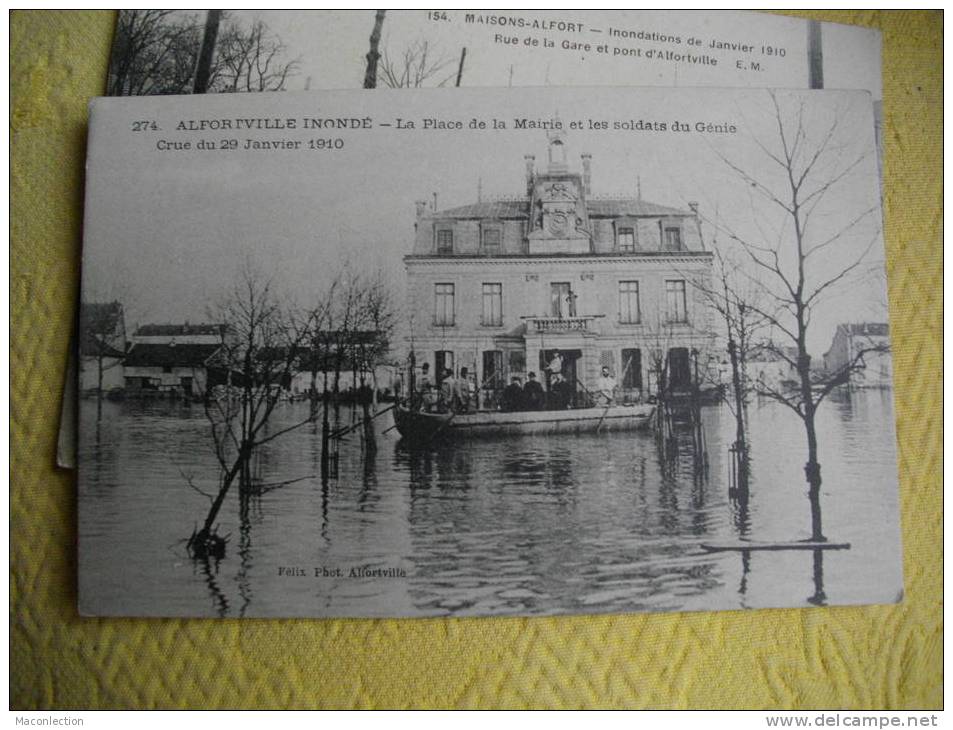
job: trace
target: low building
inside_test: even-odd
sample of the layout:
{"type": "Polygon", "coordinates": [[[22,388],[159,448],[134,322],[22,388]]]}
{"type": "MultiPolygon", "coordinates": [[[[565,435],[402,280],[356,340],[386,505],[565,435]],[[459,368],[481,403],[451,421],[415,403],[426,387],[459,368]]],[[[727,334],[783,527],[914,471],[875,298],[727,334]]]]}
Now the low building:
{"type": "Polygon", "coordinates": [[[171,343],[167,344],[136,344],[129,351],[124,366],[126,394],[134,396],[159,395],[172,397],[201,398],[210,385],[210,362],[219,350],[221,345],[171,343]]]}
{"type": "Polygon", "coordinates": [[[847,382],[850,387],[865,388],[892,388],[892,362],[889,346],[889,327],[887,323],[858,323],[856,324],[841,324],[836,328],[830,348],[823,355],[824,368],[828,376],[847,375],[847,382]]]}
{"type": "Polygon", "coordinates": [[[710,288],[713,256],[703,243],[697,204],[681,210],[635,198],[599,198],[592,195],[592,156],[581,155],[579,171],[570,169],[561,132],[550,135],[546,168],[537,170],[534,155],[525,155],[524,193],[515,197],[437,210],[418,202],[414,250],[405,258],[413,320],[408,346],[413,349],[417,365],[428,363],[437,381],[447,367],[456,374],[465,366],[484,392],[500,390],[513,374],[525,378],[531,370],[543,381],[558,349],[564,374],[578,397],[593,387],[602,366],[608,366],[617,379],[625,398],[636,400],[665,385],[674,389],[688,389],[698,353],[709,348],[712,338],[711,314],[701,290],[710,288]]]}
{"type": "Polygon", "coordinates": [[[126,356],[123,370],[127,394],[134,396],[161,396],[190,398],[201,398],[210,386],[226,380],[221,367],[216,367],[214,358],[221,348],[225,331],[224,326],[217,324],[146,324],[137,328],[132,337],[132,344],[126,356]]]}
{"type": "Polygon", "coordinates": [[[81,393],[112,392],[122,389],[124,384],[122,367],[127,345],[123,306],[117,301],[106,303],[85,303],[81,304],[79,350],[80,356],[79,385],[81,393]]]}

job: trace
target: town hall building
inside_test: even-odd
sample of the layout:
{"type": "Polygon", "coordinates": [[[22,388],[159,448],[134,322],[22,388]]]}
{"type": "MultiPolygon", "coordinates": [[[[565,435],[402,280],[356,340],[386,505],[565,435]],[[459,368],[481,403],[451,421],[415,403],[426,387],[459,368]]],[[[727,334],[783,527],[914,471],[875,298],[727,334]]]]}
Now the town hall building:
{"type": "Polygon", "coordinates": [[[418,202],[414,251],[405,257],[413,319],[410,344],[418,367],[427,362],[439,378],[445,367],[457,374],[465,366],[486,394],[503,388],[513,374],[525,378],[531,370],[545,384],[547,367],[558,349],[564,374],[578,395],[593,388],[602,366],[609,366],[627,400],[638,400],[655,393],[661,381],[674,389],[687,388],[700,353],[709,349],[712,338],[711,316],[702,291],[710,288],[713,254],[704,248],[697,204],[680,209],[654,204],[640,198],[594,198],[591,191],[592,155],[582,154],[578,170],[570,166],[562,132],[550,132],[546,167],[537,170],[535,155],[525,155],[525,189],[521,196],[438,210],[418,202]]]}

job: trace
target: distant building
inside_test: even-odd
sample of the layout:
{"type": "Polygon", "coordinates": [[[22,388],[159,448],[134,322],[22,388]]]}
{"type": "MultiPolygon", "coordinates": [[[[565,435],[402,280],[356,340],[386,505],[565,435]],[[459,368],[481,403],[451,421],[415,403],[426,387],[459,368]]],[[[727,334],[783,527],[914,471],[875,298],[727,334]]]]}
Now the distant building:
{"type": "Polygon", "coordinates": [[[438,381],[446,367],[457,373],[466,366],[485,390],[500,390],[512,375],[535,371],[541,381],[548,377],[547,367],[559,349],[563,374],[576,392],[593,387],[603,364],[616,376],[625,397],[634,399],[654,390],[659,369],[671,388],[688,388],[693,373],[692,352],[709,347],[712,336],[709,308],[694,281],[709,285],[713,256],[704,246],[696,204],[678,210],[636,198],[597,198],[592,195],[591,155],[581,155],[581,172],[569,169],[562,133],[551,132],[546,169],[537,171],[533,154],[525,156],[524,194],[512,199],[485,201],[437,211],[420,201],[417,205],[416,237],[412,253],[405,257],[413,319],[412,345],[418,366],[428,362],[438,381]]]}
{"type": "Polygon", "coordinates": [[[121,389],[123,385],[123,360],[127,346],[123,307],[117,300],[109,303],[82,303],[80,315],[80,391],[84,393],[95,392],[100,389],[105,393],[121,389]]]}
{"type": "Polygon", "coordinates": [[[887,323],[859,323],[857,324],[840,324],[835,331],[830,348],[823,355],[824,370],[831,376],[844,372],[847,368],[855,367],[850,373],[848,380],[850,387],[892,388],[892,361],[889,350],[889,327],[887,323]]]}
{"type": "Polygon", "coordinates": [[[292,394],[299,397],[308,394],[313,390],[319,395],[326,391],[347,396],[358,390],[362,384],[373,389],[379,394],[392,393],[395,385],[395,366],[385,362],[390,342],[379,332],[368,330],[357,330],[352,332],[324,331],[318,334],[317,353],[305,352],[297,358],[290,386],[292,394]]]}
{"type": "Polygon", "coordinates": [[[128,395],[157,395],[193,398],[202,397],[208,388],[220,381],[226,382],[221,367],[216,367],[215,356],[221,348],[225,331],[224,324],[185,324],[146,324],[137,328],[132,337],[132,345],[125,358],[124,369],[125,387],[128,395]]]}
{"type": "Polygon", "coordinates": [[[746,364],[748,376],[753,380],[755,385],[771,391],[780,392],[798,387],[799,377],[795,365],[798,355],[797,348],[793,346],[780,345],[772,344],[755,346],[747,353],[746,364]]]}
{"type": "Polygon", "coordinates": [[[173,342],[180,344],[221,344],[225,333],[225,325],[209,323],[191,324],[186,322],[182,324],[147,324],[139,326],[132,335],[132,343],[151,344],[169,344],[173,342]]]}

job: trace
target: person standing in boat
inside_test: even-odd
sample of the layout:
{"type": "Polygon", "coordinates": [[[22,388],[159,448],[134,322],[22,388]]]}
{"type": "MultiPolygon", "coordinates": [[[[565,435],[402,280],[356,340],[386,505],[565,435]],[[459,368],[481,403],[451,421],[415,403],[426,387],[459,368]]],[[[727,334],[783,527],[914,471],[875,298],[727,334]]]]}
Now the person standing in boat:
{"type": "Polygon", "coordinates": [[[425,362],[422,366],[418,389],[420,407],[427,412],[431,412],[436,404],[437,400],[430,374],[430,364],[425,362]]]}
{"type": "Polygon", "coordinates": [[[571,387],[566,379],[560,374],[554,374],[551,381],[549,394],[550,396],[550,408],[556,410],[564,410],[569,408],[571,403],[572,397],[571,387]]]}
{"type": "Polygon", "coordinates": [[[452,412],[455,410],[456,398],[456,381],[450,368],[445,368],[444,375],[440,387],[440,401],[438,407],[441,412],[452,412]]]}
{"type": "Polygon", "coordinates": [[[524,394],[520,376],[514,374],[511,379],[511,383],[506,386],[503,391],[501,401],[501,410],[510,412],[521,410],[524,404],[524,394]]]}
{"type": "Polygon", "coordinates": [[[536,379],[535,371],[528,374],[528,381],[523,389],[523,394],[524,410],[542,410],[545,406],[546,396],[541,384],[536,379]]]}
{"type": "Polygon", "coordinates": [[[460,369],[460,377],[454,381],[454,394],[453,411],[457,413],[465,413],[469,411],[470,405],[470,386],[467,366],[460,369]]]}
{"type": "Polygon", "coordinates": [[[603,366],[596,385],[596,397],[597,405],[608,406],[612,405],[614,401],[614,395],[617,384],[615,379],[610,373],[609,367],[603,366]]]}
{"type": "Polygon", "coordinates": [[[551,385],[553,376],[562,375],[563,361],[559,349],[553,351],[553,356],[547,366],[548,381],[551,385]]]}

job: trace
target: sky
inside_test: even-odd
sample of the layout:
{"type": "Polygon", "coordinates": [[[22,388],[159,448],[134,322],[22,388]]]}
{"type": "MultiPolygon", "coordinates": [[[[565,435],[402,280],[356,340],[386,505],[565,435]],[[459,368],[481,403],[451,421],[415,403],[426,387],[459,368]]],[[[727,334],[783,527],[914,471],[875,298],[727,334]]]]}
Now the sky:
{"type": "MultiPolygon", "coordinates": [[[[117,296],[124,302],[130,331],[136,323],[203,321],[211,304],[230,287],[243,261],[251,260],[276,279],[283,291],[304,305],[322,292],[342,262],[368,269],[381,268],[399,295],[405,288],[402,257],[412,250],[416,200],[430,200],[436,191],[440,209],[475,202],[480,181],[484,197],[522,193],[525,153],[533,153],[542,165],[547,143],[544,131],[511,129],[514,117],[550,119],[557,115],[564,124],[590,119],[707,122],[737,127],[737,134],[568,130],[565,141],[574,167],[583,151],[592,154],[592,183],[594,196],[633,197],[640,179],[643,199],[679,208],[698,200],[704,218],[724,220],[736,231],[753,238],[768,235],[778,220],[753,213],[765,210],[720,158],[738,161],[771,184],[779,181],[755,139],[769,144],[777,134],[769,96],[764,90],[540,89],[476,89],[464,97],[451,89],[104,99],[96,103],[91,117],[84,247],[84,297],[88,300],[117,296]],[[501,119],[509,123],[506,131],[473,130],[434,132],[389,128],[336,132],[345,148],[333,151],[158,151],[157,142],[192,142],[222,138],[299,139],[330,137],[316,132],[199,133],[173,131],[182,120],[246,117],[321,117],[370,116],[375,122],[403,119],[501,119]],[[131,120],[156,119],[160,132],[131,132],[131,120]]],[[[844,161],[866,151],[866,158],[815,213],[816,233],[838,230],[863,210],[874,210],[851,234],[817,258],[817,276],[845,264],[872,243],[868,259],[883,264],[878,186],[869,95],[859,92],[784,93],[779,97],[789,112],[804,103],[804,119],[812,134],[824,131],[835,115],[839,121],[838,149],[844,161]]],[[[832,302],[816,321],[814,348],[826,349],[837,321],[886,320],[884,279],[877,275],[832,302]]],[[[714,229],[706,226],[706,244],[717,242],[714,229]]]]}

